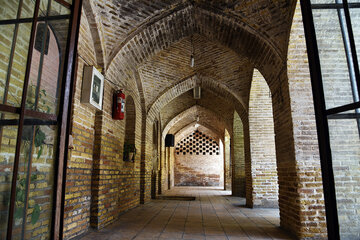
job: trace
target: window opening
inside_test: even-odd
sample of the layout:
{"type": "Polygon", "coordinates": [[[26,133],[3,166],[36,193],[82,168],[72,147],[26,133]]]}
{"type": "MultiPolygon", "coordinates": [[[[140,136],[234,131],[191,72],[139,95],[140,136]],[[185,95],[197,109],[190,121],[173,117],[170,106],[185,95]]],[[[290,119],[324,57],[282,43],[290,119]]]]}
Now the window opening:
{"type": "Polygon", "coordinates": [[[301,4],[308,54],[315,110],[317,126],[325,202],[327,226],[329,239],[356,239],[360,238],[360,232],[358,228],[360,220],[358,214],[352,210],[356,211],[360,209],[358,202],[360,198],[360,191],[354,186],[358,185],[359,174],[358,170],[360,154],[360,141],[359,112],[360,104],[359,99],[360,79],[357,50],[355,43],[360,40],[354,37],[354,33],[358,34],[360,30],[358,23],[360,19],[360,1],[356,0],[349,2],[345,0],[333,0],[333,3],[322,3],[318,0],[301,0],[301,4]],[[335,70],[339,65],[338,58],[342,57],[344,53],[347,71],[345,74],[336,72],[331,81],[325,81],[329,74],[328,68],[332,65],[335,70]],[[323,36],[334,36],[337,23],[340,28],[340,39],[329,39],[323,36]],[[348,77],[350,87],[344,91],[345,77],[339,81],[337,73],[348,77]],[[329,92],[337,105],[327,108],[326,104],[329,99],[329,92]],[[352,97],[351,103],[342,101],[345,94],[352,97]],[[333,16],[332,12],[338,15],[335,21],[330,21],[333,16]],[[343,46],[336,45],[336,40],[341,41],[343,46]],[[332,54],[335,59],[325,57],[332,54]]]}

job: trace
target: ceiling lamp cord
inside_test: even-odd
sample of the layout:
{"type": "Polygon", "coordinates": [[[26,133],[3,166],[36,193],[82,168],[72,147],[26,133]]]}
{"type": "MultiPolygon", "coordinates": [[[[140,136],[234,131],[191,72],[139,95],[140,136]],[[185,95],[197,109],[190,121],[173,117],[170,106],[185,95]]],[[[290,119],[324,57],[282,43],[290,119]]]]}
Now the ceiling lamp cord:
{"type": "Polygon", "coordinates": [[[190,67],[192,67],[193,69],[195,62],[194,55],[194,51],[193,38],[193,34],[191,37],[191,50],[190,63],[190,67]]]}

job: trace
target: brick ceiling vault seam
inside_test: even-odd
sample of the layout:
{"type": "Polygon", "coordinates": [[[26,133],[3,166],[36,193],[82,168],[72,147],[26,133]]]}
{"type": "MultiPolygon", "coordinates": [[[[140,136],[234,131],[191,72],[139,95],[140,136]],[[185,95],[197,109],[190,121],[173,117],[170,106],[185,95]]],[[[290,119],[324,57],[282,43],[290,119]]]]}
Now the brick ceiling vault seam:
{"type": "Polygon", "coordinates": [[[83,1],[83,8],[90,27],[90,31],[93,41],[94,45],[97,64],[105,71],[107,66],[106,57],[106,41],[104,35],[103,25],[101,19],[96,15],[94,10],[93,1],[91,0],[87,0],[89,1],[83,1]]]}
{"type": "MultiPolygon", "coordinates": [[[[216,116],[216,114],[212,111],[204,107],[197,105],[195,105],[190,108],[182,112],[176,116],[171,120],[167,123],[162,132],[162,136],[164,137],[171,129],[174,126],[185,118],[190,115],[192,115],[195,113],[199,113],[201,112],[209,115],[216,116]]],[[[227,126],[226,121],[220,117],[218,116],[217,115],[216,120],[220,122],[224,128],[225,129],[229,129],[229,126],[227,126]]]]}
{"type": "Polygon", "coordinates": [[[154,16],[146,21],[145,21],[131,31],[123,41],[119,43],[119,45],[115,47],[111,54],[109,54],[109,65],[107,66],[110,66],[113,61],[124,46],[138,35],[139,35],[146,29],[150,27],[166,17],[170,17],[171,15],[188,7],[189,7],[189,5],[185,5],[182,3],[178,3],[177,5],[173,6],[169,9],[166,9],[166,10],[159,13],[154,16]]]}
{"type": "MultiPolygon", "coordinates": [[[[145,21],[136,28],[130,32],[127,36],[109,55],[107,68],[108,70],[114,61],[119,55],[124,46],[126,46],[130,41],[150,27],[152,27],[160,21],[168,17],[173,18],[173,15],[177,15],[181,11],[192,7],[191,5],[182,3],[177,5],[172,8],[162,12],[145,21]]],[[[214,16],[220,19],[222,24],[226,24],[226,21],[236,28],[239,28],[253,36],[261,41],[259,42],[268,47],[277,57],[280,62],[285,64],[286,60],[282,55],[281,52],[270,39],[263,34],[260,34],[255,28],[251,26],[247,23],[243,21],[234,21],[235,16],[227,12],[222,12],[220,16],[219,11],[215,12],[211,12],[211,10],[206,8],[202,6],[196,6],[199,10],[206,11],[210,16],[214,16]]],[[[196,24],[189,24],[188,28],[193,27],[193,31],[197,30],[196,24]]],[[[189,35],[195,33],[186,29],[189,35]]],[[[170,33],[174,35],[173,31],[170,33]]],[[[189,13],[193,13],[190,10],[189,13]]],[[[175,41],[177,39],[171,39],[175,41]]],[[[154,52],[152,55],[156,54],[154,52]]],[[[200,32],[198,34],[202,34],[200,32]]],[[[195,18],[194,16],[191,17],[195,18]]]]}
{"type": "MultiPolygon", "coordinates": [[[[194,75],[192,75],[180,82],[176,83],[166,90],[161,94],[156,99],[149,107],[147,114],[149,117],[156,116],[156,112],[160,111],[167,103],[176,98],[187,91],[191,90],[196,85],[197,81],[194,77],[194,75]]],[[[211,86],[215,86],[220,89],[225,91],[232,99],[240,103],[235,105],[239,107],[235,110],[247,112],[247,108],[246,108],[244,103],[231,91],[223,84],[214,80],[208,78],[202,82],[201,86],[206,89],[212,90],[211,86]]],[[[226,99],[230,101],[226,96],[222,96],[226,99]]]]}
{"type": "Polygon", "coordinates": [[[137,69],[133,69],[135,81],[136,81],[138,93],[140,97],[140,99],[142,111],[143,114],[146,113],[145,99],[143,89],[141,78],[137,69]]]}

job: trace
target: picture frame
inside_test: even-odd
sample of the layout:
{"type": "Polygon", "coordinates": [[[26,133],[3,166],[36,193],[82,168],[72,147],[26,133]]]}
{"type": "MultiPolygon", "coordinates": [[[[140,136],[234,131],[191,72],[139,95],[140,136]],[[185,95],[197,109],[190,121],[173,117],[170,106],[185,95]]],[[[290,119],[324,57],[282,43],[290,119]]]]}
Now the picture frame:
{"type": "Polygon", "coordinates": [[[104,76],[93,66],[85,66],[84,69],[83,81],[82,90],[81,102],[89,106],[94,107],[100,110],[102,110],[103,95],[104,81],[104,76]]]}

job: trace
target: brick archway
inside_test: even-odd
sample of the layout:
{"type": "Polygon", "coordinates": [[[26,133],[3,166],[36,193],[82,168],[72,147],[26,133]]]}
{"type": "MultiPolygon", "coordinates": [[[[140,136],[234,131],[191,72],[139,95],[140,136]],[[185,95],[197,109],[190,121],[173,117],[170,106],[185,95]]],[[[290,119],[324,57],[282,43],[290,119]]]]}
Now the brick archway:
{"type": "MultiPolygon", "coordinates": [[[[162,137],[164,138],[167,133],[171,131],[171,132],[175,134],[186,126],[190,123],[188,123],[184,121],[184,119],[190,116],[198,115],[211,116],[216,116],[216,114],[212,111],[203,107],[196,105],[192,107],[174,117],[164,128],[162,132],[162,137]],[[175,125],[180,123],[181,125],[181,122],[185,122],[184,124],[179,126],[175,129],[174,128],[175,125]]],[[[202,121],[204,120],[200,119],[199,120],[199,124],[204,125],[212,125],[211,129],[212,129],[217,132],[221,132],[225,129],[227,125],[224,121],[224,120],[219,117],[213,117],[210,124],[202,121]]],[[[193,122],[192,120],[190,124],[191,124],[193,122]]]]}
{"type": "Polygon", "coordinates": [[[246,112],[244,104],[239,97],[228,88],[222,84],[210,78],[206,77],[198,76],[200,77],[194,76],[190,76],[190,77],[168,89],[158,97],[154,103],[150,107],[147,114],[149,119],[152,120],[167,103],[174,99],[178,97],[182,94],[194,88],[200,79],[200,86],[205,89],[209,89],[220,96],[224,96],[229,103],[233,104],[237,111],[241,112],[246,112]]]}
{"type": "MultiPolygon", "coordinates": [[[[196,33],[246,58],[254,67],[258,68],[267,81],[272,93],[277,156],[279,164],[281,225],[299,236],[313,236],[317,233],[308,233],[307,220],[302,217],[306,214],[301,201],[313,195],[306,193],[306,187],[301,177],[306,170],[303,163],[311,158],[310,153],[306,152],[302,155],[298,152],[307,148],[301,146],[301,133],[297,132],[295,128],[300,129],[302,123],[309,114],[300,116],[298,112],[300,106],[296,102],[297,98],[293,94],[293,84],[289,86],[288,72],[286,62],[286,52],[289,26],[286,22],[288,15],[292,15],[292,7],[296,1],[276,1],[272,7],[279,5],[289,5],[286,9],[280,8],[273,13],[284,12],[284,22],[280,18],[268,19],[255,11],[248,15],[236,15],[231,12],[225,13],[226,8],[214,7],[213,0],[208,8],[203,5],[197,6],[195,10],[190,4],[182,8],[180,3],[175,1],[172,6],[161,7],[154,17],[149,17],[139,23],[135,29],[131,27],[121,32],[114,38],[121,45],[111,48],[112,41],[108,40],[104,53],[108,62],[106,72],[106,77],[115,81],[121,85],[129,82],[129,88],[135,93],[134,101],[144,103],[144,96],[141,79],[137,77],[138,67],[145,63],[155,55],[184,38],[196,33]],[[270,30],[273,22],[283,27],[284,37],[281,42],[281,49],[276,43],[275,33],[267,32],[258,26],[263,26],[267,28],[266,21],[270,21],[268,25],[270,30]],[[262,24],[252,24],[249,18],[262,24]],[[241,24],[243,19],[247,24],[241,24]]],[[[141,176],[145,187],[149,180],[144,176],[147,172],[149,149],[147,142],[151,137],[153,120],[157,117],[159,112],[164,105],[158,104],[154,110],[148,111],[143,106],[142,113],[141,144],[142,148],[141,163],[144,168],[141,176]]],[[[250,149],[248,141],[250,136],[247,115],[247,99],[238,100],[235,95],[233,99],[240,103],[237,110],[243,122],[243,128],[245,143],[245,158],[250,159],[250,149]]],[[[214,80],[214,93],[219,85],[214,80]]],[[[254,2],[249,2],[248,6],[256,7],[254,2]]],[[[116,27],[123,26],[120,18],[119,23],[116,27]]],[[[264,15],[273,8],[269,8],[265,10],[264,15]]],[[[224,95],[230,91],[218,92],[224,95]]],[[[311,170],[317,172],[317,165],[311,170]]],[[[191,89],[192,84],[183,88],[191,89]]],[[[234,4],[234,8],[243,6],[234,4]]],[[[104,27],[111,30],[111,25],[104,27]]],[[[177,88],[172,88],[167,91],[175,90],[177,88]]],[[[135,3],[129,2],[132,7],[135,3]]],[[[161,96],[155,101],[160,101],[161,96]]],[[[105,33],[111,33],[107,29],[105,33]]],[[[148,194],[144,189],[144,195],[148,194]]],[[[294,77],[290,73],[289,77],[294,77]]],[[[310,206],[306,206],[307,211],[310,206]]]]}

